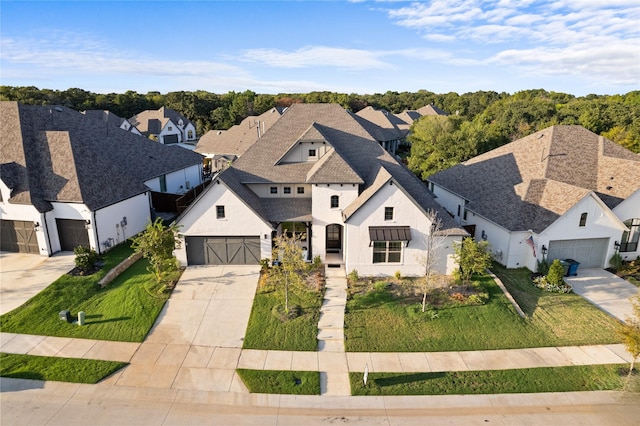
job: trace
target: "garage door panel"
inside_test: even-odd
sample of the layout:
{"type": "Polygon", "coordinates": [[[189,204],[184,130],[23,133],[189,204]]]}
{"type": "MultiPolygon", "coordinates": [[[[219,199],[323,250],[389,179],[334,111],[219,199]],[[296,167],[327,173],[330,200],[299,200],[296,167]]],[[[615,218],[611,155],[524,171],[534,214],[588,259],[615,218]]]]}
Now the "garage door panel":
{"type": "Polygon", "coordinates": [[[550,261],[554,259],[573,259],[580,262],[582,268],[597,268],[604,267],[605,263],[605,258],[609,242],[609,238],[601,238],[597,239],[562,240],[550,241],[549,245],[548,258],[550,261]]]}
{"type": "Polygon", "coordinates": [[[0,250],[12,252],[39,254],[39,247],[36,233],[34,230],[34,221],[1,220],[0,231],[0,250]]]}
{"type": "Polygon", "coordinates": [[[85,222],[82,220],[60,219],[56,219],[56,221],[61,248],[62,251],[73,251],[76,247],[81,246],[88,248],[90,248],[88,232],[85,226],[85,222]]]}
{"type": "Polygon", "coordinates": [[[255,265],[259,264],[260,256],[260,239],[257,237],[187,237],[186,241],[187,245],[187,260],[189,265],[207,264],[214,265],[223,265],[227,264],[232,265],[255,265]]]}

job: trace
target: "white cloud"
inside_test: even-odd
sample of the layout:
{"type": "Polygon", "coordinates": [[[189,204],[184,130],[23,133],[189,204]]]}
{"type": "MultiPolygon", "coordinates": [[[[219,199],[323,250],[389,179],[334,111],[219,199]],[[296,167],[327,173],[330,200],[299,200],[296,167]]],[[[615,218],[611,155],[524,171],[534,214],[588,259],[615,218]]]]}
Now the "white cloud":
{"type": "Polygon", "coordinates": [[[327,66],[348,69],[378,69],[391,68],[390,64],[380,60],[381,53],[366,50],[356,49],[338,48],[323,46],[309,46],[290,52],[278,49],[265,48],[263,49],[252,49],[245,52],[240,58],[245,61],[265,64],[273,67],[288,68],[323,67],[327,66]]]}

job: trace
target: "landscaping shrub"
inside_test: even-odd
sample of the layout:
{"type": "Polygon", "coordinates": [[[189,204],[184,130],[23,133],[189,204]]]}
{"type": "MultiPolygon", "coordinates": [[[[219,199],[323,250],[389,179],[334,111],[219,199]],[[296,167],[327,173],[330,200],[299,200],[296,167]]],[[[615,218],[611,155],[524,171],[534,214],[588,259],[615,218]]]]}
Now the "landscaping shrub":
{"type": "Polygon", "coordinates": [[[537,272],[542,275],[547,275],[549,271],[549,264],[547,260],[545,259],[542,260],[537,262],[537,272]]]}
{"type": "Polygon", "coordinates": [[[86,275],[94,272],[96,263],[100,260],[100,256],[95,250],[87,248],[83,246],[78,246],[73,250],[76,256],[74,260],[76,267],[81,271],[82,275],[86,275]]]}
{"type": "Polygon", "coordinates": [[[355,269],[353,269],[348,275],[347,277],[349,282],[352,283],[354,283],[358,281],[359,279],[358,271],[355,269]]]}
{"type": "Polygon", "coordinates": [[[552,263],[547,274],[546,278],[548,283],[553,286],[560,286],[564,284],[563,276],[564,274],[564,269],[558,259],[555,259],[552,263]]]}
{"type": "Polygon", "coordinates": [[[615,253],[611,258],[609,262],[610,266],[616,271],[620,271],[622,269],[623,261],[622,257],[619,253],[615,253]]]}

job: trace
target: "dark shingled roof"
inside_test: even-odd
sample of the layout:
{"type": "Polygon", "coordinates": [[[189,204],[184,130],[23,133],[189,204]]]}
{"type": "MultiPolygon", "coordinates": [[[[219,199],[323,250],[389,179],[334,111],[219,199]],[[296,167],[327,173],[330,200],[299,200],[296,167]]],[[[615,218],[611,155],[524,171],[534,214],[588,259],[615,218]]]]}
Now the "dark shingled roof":
{"type": "Polygon", "coordinates": [[[548,128],[493,150],[431,176],[429,180],[468,200],[468,208],[494,222],[512,231],[532,230],[539,233],[555,221],[577,202],[591,192],[595,192],[609,208],[613,208],[640,188],[640,156],[580,126],[557,125],[548,128]]]}
{"type": "Polygon", "coordinates": [[[123,130],[70,109],[58,106],[27,106],[12,102],[0,102],[0,136],[1,140],[0,163],[1,178],[11,190],[9,202],[19,204],[32,204],[41,212],[50,211],[52,201],[84,203],[93,211],[147,191],[144,181],[194,165],[202,163],[202,155],[177,147],[169,147],[123,130]]]}
{"type": "Polygon", "coordinates": [[[157,110],[147,110],[135,115],[128,120],[131,124],[137,127],[139,131],[145,135],[155,134],[159,134],[163,127],[170,120],[177,126],[180,119],[183,119],[183,127],[184,129],[188,124],[193,123],[176,111],[170,108],[162,107],[157,110]]]}
{"type": "Polygon", "coordinates": [[[273,218],[292,220],[296,217],[310,220],[311,206],[309,201],[308,208],[290,201],[279,203],[266,198],[261,199],[248,189],[241,189],[245,184],[258,183],[358,183],[361,191],[358,198],[343,211],[346,221],[356,211],[390,179],[424,211],[435,210],[443,222],[443,232],[459,235],[467,235],[433,198],[424,184],[412,173],[388,154],[348,111],[336,104],[293,104],[279,120],[228,169],[220,175],[220,179],[266,220],[274,221],[273,218]],[[279,160],[299,141],[311,137],[325,140],[330,149],[319,161],[293,164],[280,164],[279,160]],[[309,209],[302,212],[301,207],[309,209]]]}

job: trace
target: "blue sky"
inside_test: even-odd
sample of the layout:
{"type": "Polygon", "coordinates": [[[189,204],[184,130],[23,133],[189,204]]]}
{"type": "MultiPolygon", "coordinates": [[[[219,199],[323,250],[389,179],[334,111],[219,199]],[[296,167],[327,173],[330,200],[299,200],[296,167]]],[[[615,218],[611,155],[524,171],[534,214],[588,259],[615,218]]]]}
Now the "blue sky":
{"type": "Polygon", "coordinates": [[[392,1],[141,1],[60,1],[0,1],[0,81],[1,85],[26,86],[63,90],[76,87],[99,93],[134,91],[141,93],[204,90],[216,93],[250,90],[260,93],[302,93],[320,91],[366,94],[426,90],[439,93],[489,90],[511,92],[540,88],[577,95],[622,93],[640,89],[640,0],[437,0],[414,2],[392,1]]]}

